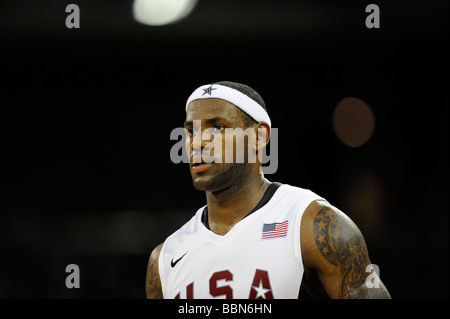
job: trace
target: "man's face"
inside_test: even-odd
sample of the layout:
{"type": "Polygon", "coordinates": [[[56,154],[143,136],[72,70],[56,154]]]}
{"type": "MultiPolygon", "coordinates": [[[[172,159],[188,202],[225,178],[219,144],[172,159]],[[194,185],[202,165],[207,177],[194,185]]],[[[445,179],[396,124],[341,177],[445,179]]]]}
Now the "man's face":
{"type": "MultiPolygon", "coordinates": [[[[188,107],[184,127],[189,133],[189,137],[186,140],[186,149],[190,151],[190,170],[194,186],[198,190],[214,192],[230,186],[241,178],[247,166],[246,151],[244,153],[244,163],[236,163],[236,156],[232,157],[236,152],[236,139],[225,142],[226,129],[230,129],[241,128],[245,131],[244,122],[241,116],[241,111],[234,105],[226,101],[219,99],[199,99],[191,102],[188,107]],[[230,155],[234,160],[230,162],[230,155]]],[[[247,150],[247,140],[243,149],[247,150]]]]}

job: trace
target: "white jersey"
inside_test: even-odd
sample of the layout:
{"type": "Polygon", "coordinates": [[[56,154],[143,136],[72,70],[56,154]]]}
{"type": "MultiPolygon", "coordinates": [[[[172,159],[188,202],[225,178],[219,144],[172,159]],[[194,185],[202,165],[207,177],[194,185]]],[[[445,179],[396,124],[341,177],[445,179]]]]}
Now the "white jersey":
{"type": "Polygon", "coordinates": [[[164,298],[199,299],[213,298],[244,299],[277,298],[281,299],[298,298],[301,283],[304,271],[300,243],[300,227],[302,215],[313,200],[324,200],[311,191],[285,184],[272,183],[271,194],[266,193],[261,201],[265,203],[240,221],[227,233],[223,236],[213,233],[202,221],[202,216],[206,206],[200,208],[188,222],[165,240],[159,258],[159,272],[164,298]]]}

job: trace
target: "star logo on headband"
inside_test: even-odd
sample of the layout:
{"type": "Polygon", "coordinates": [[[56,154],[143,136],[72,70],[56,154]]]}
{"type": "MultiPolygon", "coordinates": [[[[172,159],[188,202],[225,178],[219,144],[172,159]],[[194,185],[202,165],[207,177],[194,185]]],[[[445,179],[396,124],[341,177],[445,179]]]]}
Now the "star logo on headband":
{"type": "Polygon", "coordinates": [[[211,84],[208,88],[202,90],[204,90],[204,94],[203,92],[202,96],[206,94],[212,95],[211,94],[213,89],[214,90],[217,88],[213,88],[211,84]]]}

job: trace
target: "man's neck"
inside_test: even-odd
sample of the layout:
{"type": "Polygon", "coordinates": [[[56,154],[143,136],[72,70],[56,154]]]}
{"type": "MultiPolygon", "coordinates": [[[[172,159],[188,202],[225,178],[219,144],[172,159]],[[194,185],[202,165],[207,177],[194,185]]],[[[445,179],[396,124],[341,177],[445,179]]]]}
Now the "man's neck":
{"type": "Polygon", "coordinates": [[[206,192],[208,211],[208,223],[211,230],[215,233],[220,235],[224,235],[238,222],[243,219],[246,215],[252,211],[255,206],[259,203],[270,184],[268,180],[265,179],[263,175],[257,175],[252,178],[247,178],[242,184],[238,185],[235,184],[222,190],[215,192],[206,192]]]}

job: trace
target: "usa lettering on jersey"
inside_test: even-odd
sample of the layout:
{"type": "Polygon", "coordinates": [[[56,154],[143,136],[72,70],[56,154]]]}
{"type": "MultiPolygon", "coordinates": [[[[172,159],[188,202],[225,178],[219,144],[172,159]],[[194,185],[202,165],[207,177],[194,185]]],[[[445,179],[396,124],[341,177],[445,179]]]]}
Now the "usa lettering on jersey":
{"type": "MultiPolygon", "coordinates": [[[[213,297],[225,296],[226,299],[233,299],[233,287],[232,289],[233,274],[228,270],[223,270],[214,273],[209,280],[209,294],[213,297]],[[218,281],[224,280],[229,285],[218,286],[218,281]]],[[[256,269],[252,284],[249,290],[249,299],[274,299],[272,288],[270,283],[268,271],[264,270],[256,269]]],[[[186,299],[194,299],[194,281],[186,287],[186,299]]],[[[178,293],[174,299],[180,299],[180,293],[178,293]]]]}

